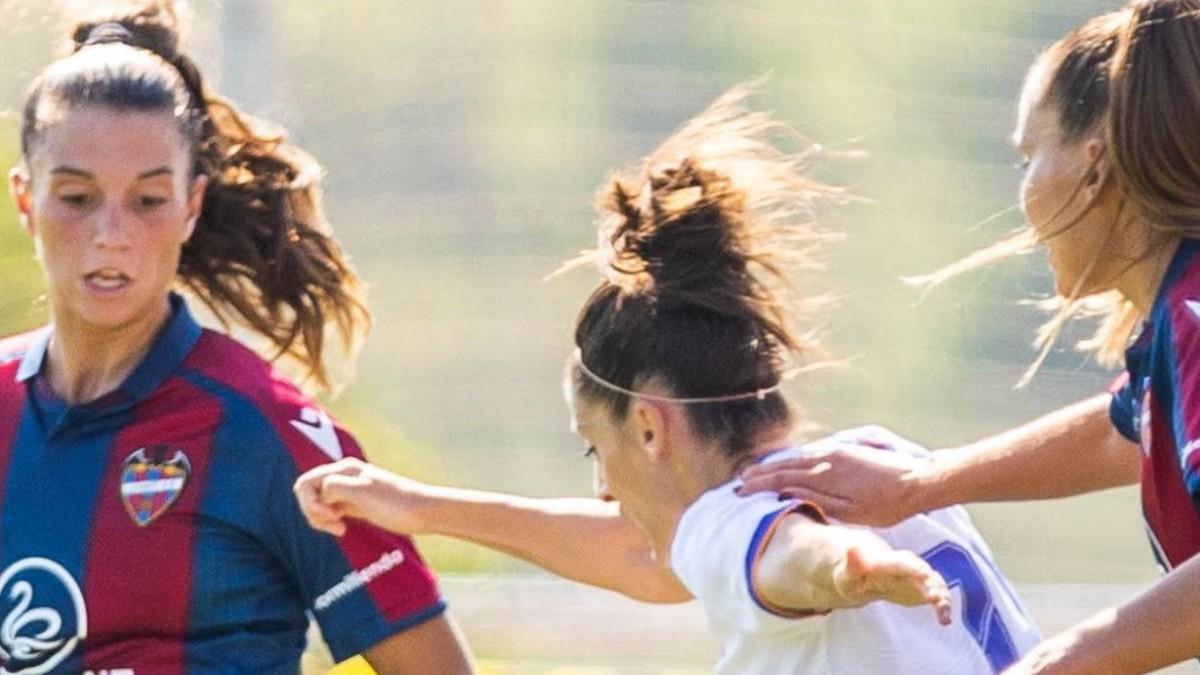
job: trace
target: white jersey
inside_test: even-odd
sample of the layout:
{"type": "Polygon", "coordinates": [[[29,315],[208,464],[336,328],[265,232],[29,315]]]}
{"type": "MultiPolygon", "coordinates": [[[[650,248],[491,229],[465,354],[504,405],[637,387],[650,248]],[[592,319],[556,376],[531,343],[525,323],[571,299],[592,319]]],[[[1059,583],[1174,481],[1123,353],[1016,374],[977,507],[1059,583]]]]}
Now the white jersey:
{"type": "MultiPolygon", "coordinates": [[[[671,547],[671,566],[678,577],[703,605],[711,630],[724,642],[717,673],[744,675],[871,675],[966,675],[999,673],[1040,640],[1029,614],[996,567],[989,549],[961,506],[920,514],[889,528],[869,528],[895,548],[909,550],[921,555],[943,576],[952,591],[952,626],[940,626],[931,606],[905,607],[883,602],[806,617],[786,616],[767,607],[753,587],[753,569],[781,518],[805,507],[797,502],[781,502],[774,492],[739,497],[734,493],[738,480],[707,491],[683,513],[671,547]]],[[[828,449],[831,443],[853,443],[898,452],[928,456],[927,450],[877,426],[842,432],[829,439],[771,454],[764,461],[770,462],[828,449]]]]}

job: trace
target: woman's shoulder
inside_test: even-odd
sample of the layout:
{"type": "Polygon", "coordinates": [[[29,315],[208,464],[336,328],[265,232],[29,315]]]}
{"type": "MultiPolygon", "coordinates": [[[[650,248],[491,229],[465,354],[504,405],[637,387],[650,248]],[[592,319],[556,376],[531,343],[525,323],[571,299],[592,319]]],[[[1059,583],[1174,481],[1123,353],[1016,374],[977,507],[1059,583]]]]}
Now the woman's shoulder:
{"type": "Polygon", "coordinates": [[[1167,311],[1156,311],[1152,321],[1169,320],[1175,330],[1195,332],[1200,323],[1200,241],[1186,239],[1180,246],[1163,283],[1157,309],[1167,311]]]}
{"type": "Polygon", "coordinates": [[[210,329],[204,329],[199,339],[183,363],[183,370],[194,379],[209,382],[213,385],[225,389],[242,397],[265,403],[270,401],[300,398],[304,397],[297,386],[269,362],[252,349],[235,338],[210,329]]]}
{"type": "Polygon", "coordinates": [[[45,326],[28,331],[0,337],[0,364],[20,359],[30,347],[37,343],[46,330],[45,326]]]}
{"type": "Polygon", "coordinates": [[[252,442],[259,446],[284,447],[299,465],[307,468],[323,462],[339,459],[348,454],[358,454],[353,440],[330,416],[320,404],[300,390],[297,385],[254,351],[234,338],[212,330],[205,330],[184,364],[185,376],[221,400],[226,424],[238,427],[240,433],[232,435],[242,444],[252,442]]]}

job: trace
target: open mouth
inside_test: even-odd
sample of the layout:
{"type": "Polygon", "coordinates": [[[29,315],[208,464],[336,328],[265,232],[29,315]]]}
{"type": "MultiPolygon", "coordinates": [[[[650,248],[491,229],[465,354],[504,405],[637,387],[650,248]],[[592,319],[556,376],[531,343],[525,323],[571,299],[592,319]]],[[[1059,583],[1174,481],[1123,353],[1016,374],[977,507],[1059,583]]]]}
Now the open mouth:
{"type": "Polygon", "coordinates": [[[88,286],[101,291],[109,291],[118,290],[128,285],[133,280],[127,275],[117,270],[103,269],[85,275],[84,280],[88,286]]]}

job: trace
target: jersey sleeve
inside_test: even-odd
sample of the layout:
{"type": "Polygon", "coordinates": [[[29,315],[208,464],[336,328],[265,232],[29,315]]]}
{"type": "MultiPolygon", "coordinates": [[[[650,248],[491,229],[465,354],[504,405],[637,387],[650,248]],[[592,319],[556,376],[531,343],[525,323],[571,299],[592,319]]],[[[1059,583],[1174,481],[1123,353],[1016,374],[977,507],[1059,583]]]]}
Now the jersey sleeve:
{"type": "Polygon", "coordinates": [[[781,503],[772,493],[739,498],[729,486],[705,495],[687,511],[681,521],[672,544],[671,565],[677,576],[702,604],[711,621],[728,626],[744,634],[786,631],[791,632],[808,632],[819,628],[822,612],[797,612],[773,606],[762,597],[755,583],[755,572],[763,554],[779,526],[788,515],[799,512],[818,519],[824,519],[812,505],[801,502],[781,503]]]}
{"type": "Polygon", "coordinates": [[[1109,390],[1112,394],[1109,411],[1110,419],[1116,429],[1125,437],[1135,443],[1140,443],[1140,435],[1137,430],[1135,409],[1136,396],[1133,386],[1133,380],[1126,371],[1110,385],[1109,390]]]}
{"type": "Polygon", "coordinates": [[[1173,374],[1172,391],[1173,397],[1172,432],[1174,436],[1175,445],[1188,489],[1194,500],[1200,496],[1200,440],[1200,317],[1191,306],[1197,301],[1187,300],[1184,308],[1176,308],[1172,329],[1171,370],[1173,374]]]}
{"type": "Polygon", "coordinates": [[[440,615],[446,609],[433,575],[409,537],[395,535],[360,522],[349,522],[346,534],[339,538],[310,528],[291,491],[295,480],[303,471],[341,457],[364,457],[354,438],[332,422],[325,412],[307,407],[288,425],[295,434],[284,434],[291,461],[283,462],[272,474],[273,489],[270,541],[291,573],[334,658],[339,661],[358,654],[390,636],[440,615]]]}

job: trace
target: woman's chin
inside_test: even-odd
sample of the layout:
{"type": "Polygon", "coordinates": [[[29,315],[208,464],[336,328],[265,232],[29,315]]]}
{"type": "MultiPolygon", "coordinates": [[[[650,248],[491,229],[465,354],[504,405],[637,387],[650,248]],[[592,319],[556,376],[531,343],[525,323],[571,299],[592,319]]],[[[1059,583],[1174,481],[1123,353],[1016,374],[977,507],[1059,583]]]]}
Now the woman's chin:
{"type": "Polygon", "coordinates": [[[155,313],[153,307],[144,302],[138,302],[132,297],[120,298],[82,298],[72,306],[75,321],[92,329],[101,331],[116,330],[138,322],[155,313]]]}

